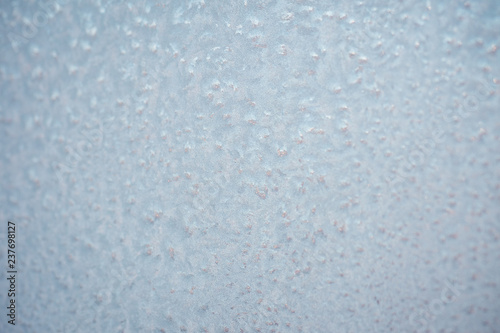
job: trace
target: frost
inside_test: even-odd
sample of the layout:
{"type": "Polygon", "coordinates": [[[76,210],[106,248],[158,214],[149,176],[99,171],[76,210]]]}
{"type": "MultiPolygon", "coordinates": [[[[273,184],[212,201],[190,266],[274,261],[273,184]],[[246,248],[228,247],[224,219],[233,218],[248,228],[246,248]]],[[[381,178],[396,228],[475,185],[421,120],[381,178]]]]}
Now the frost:
{"type": "MultiPolygon", "coordinates": [[[[41,2],[5,1],[0,7],[4,41],[1,45],[0,154],[0,221],[15,220],[19,227],[20,293],[19,331],[59,332],[330,332],[495,331],[500,325],[498,313],[500,233],[499,114],[499,7],[494,0],[475,2],[404,1],[112,1],[49,1],[41,2]]],[[[0,331],[9,331],[5,320],[1,320],[0,331]]]]}

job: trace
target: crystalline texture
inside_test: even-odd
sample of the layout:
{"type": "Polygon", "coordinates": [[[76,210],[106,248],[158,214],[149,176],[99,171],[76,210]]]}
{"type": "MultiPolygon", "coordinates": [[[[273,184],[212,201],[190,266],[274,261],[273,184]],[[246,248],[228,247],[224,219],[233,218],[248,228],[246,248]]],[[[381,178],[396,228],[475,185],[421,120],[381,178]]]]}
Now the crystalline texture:
{"type": "MultiPolygon", "coordinates": [[[[499,4],[493,0],[476,2],[430,1],[88,1],[46,0],[42,2],[4,1],[0,6],[0,96],[0,221],[17,221],[19,261],[18,329],[25,332],[322,332],[495,331],[500,325],[498,276],[500,264],[499,81],[499,4]]],[[[2,269],[1,304],[8,302],[5,273],[2,269]]],[[[6,262],[5,236],[1,238],[2,262],[6,262]]],[[[1,332],[10,329],[4,317],[0,322],[1,332]]]]}

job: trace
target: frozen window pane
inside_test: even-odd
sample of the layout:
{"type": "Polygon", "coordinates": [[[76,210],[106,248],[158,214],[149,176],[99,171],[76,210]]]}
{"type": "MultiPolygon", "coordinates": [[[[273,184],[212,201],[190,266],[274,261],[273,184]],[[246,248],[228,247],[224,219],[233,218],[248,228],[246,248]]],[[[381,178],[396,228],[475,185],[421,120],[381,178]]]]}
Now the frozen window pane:
{"type": "MultiPolygon", "coordinates": [[[[4,309],[10,304],[6,221],[16,222],[16,328],[19,332],[452,332],[494,332],[500,327],[500,239],[500,116],[499,1],[471,1],[235,1],[157,1],[45,0],[41,1],[3,1],[0,7],[0,161],[1,283],[0,296],[4,309]]],[[[0,332],[15,331],[4,313],[0,332]]]]}

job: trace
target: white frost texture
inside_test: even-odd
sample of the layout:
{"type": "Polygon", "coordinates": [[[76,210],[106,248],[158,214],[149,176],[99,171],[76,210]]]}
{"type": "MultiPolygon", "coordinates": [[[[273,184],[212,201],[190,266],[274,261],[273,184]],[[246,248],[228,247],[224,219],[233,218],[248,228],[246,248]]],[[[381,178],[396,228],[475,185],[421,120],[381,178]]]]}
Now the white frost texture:
{"type": "Polygon", "coordinates": [[[136,0],[5,0],[0,3],[0,309],[0,332],[326,332],[500,332],[500,1],[494,0],[363,0],[136,0]],[[7,221],[16,222],[17,288],[16,326],[7,323],[7,221]]]}

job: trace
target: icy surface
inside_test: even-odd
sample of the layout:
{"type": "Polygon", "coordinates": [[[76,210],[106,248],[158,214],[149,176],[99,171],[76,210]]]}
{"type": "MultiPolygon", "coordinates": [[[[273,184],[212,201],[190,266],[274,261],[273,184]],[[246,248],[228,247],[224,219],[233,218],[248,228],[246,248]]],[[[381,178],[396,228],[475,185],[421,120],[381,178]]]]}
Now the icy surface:
{"type": "MultiPolygon", "coordinates": [[[[18,222],[19,291],[17,332],[392,332],[497,332],[500,325],[500,52],[500,6],[498,1],[245,1],[100,1],[2,1],[0,8],[0,220],[2,224],[0,261],[6,264],[6,220],[18,222]]],[[[3,308],[7,301],[5,271],[2,267],[0,294],[3,308]]],[[[2,311],[0,331],[10,330],[2,311]]]]}

